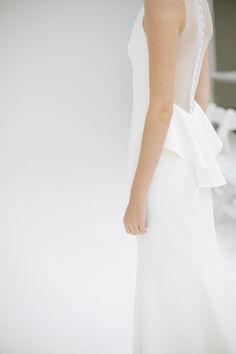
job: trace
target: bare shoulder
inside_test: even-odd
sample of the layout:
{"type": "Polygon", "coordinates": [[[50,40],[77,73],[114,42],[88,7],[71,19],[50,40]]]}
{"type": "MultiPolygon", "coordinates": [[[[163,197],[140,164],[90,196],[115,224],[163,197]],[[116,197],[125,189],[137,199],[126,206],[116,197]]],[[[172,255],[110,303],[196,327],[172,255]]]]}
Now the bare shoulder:
{"type": "Polygon", "coordinates": [[[186,15],[185,0],[144,0],[144,13],[143,24],[145,32],[155,29],[156,26],[165,28],[169,25],[178,29],[180,35],[185,25],[186,21],[186,15]]]}

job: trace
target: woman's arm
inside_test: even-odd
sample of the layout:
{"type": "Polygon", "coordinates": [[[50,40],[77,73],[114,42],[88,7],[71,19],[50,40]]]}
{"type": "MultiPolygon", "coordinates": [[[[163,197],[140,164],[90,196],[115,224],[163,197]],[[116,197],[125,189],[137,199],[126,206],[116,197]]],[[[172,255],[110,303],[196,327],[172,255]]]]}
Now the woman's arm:
{"type": "Polygon", "coordinates": [[[195,99],[204,111],[206,111],[208,105],[209,99],[209,89],[210,85],[209,80],[209,59],[208,48],[207,48],[204,55],[202,66],[199,79],[198,86],[196,92],[195,99]]]}
{"type": "Polygon", "coordinates": [[[145,8],[145,13],[143,23],[147,39],[149,54],[149,78],[150,100],[145,122],[141,147],[139,159],[131,190],[131,196],[141,200],[145,199],[153,174],[158,162],[164,143],[173,109],[173,105],[174,83],[176,66],[178,38],[183,28],[185,20],[185,11],[184,2],[180,0],[145,0],[144,4],[145,8]]]}
{"type": "Polygon", "coordinates": [[[149,104],[146,116],[139,158],[130,192],[130,200],[123,219],[127,233],[137,234],[145,232],[146,228],[147,197],[148,189],[161,154],[168,129],[173,110],[174,83],[175,77],[177,54],[178,38],[185,24],[185,7],[184,0],[145,0],[144,5],[145,11],[143,23],[148,45],[149,55],[149,85],[150,97],[149,104]]]}

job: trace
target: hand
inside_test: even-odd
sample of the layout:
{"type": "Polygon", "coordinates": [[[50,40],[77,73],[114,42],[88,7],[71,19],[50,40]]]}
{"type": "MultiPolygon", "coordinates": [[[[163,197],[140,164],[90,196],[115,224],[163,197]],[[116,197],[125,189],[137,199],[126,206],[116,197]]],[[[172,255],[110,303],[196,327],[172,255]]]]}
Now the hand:
{"type": "Polygon", "coordinates": [[[146,232],[147,224],[147,202],[146,198],[142,199],[131,197],[130,199],[124,215],[123,222],[127,233],[135,235],[138,234],[142,234],[146,232]]]}

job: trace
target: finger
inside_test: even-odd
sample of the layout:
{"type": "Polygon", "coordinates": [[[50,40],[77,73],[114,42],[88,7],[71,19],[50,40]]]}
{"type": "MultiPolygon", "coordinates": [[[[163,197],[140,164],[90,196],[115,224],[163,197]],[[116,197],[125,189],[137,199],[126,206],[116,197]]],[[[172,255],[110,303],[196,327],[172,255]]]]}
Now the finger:
{"type": "Polygon", "coordinates": [[[129,225],[129,229],[130,229],[132,234],[135,235],[139,233],[138,228],[138,226],[133,225],[129,225]]]}
{"type": "Polygon", "coordinates": [[[128,226],[129,225],[124,224],[126,232],[129,234],[131,233],[131,231],[128,226]]]}
{"type": "Polygon", "coordinates": [[[127,233],[129,234],[133,234],[133,227],[127,224],[125,224],[125,228],[127,233]]]}
{"type": "Polygon", "coordinates": [[[146,232],[146,227],[143,225],[139,225],[139,233],[142,234],[146,232]]]}

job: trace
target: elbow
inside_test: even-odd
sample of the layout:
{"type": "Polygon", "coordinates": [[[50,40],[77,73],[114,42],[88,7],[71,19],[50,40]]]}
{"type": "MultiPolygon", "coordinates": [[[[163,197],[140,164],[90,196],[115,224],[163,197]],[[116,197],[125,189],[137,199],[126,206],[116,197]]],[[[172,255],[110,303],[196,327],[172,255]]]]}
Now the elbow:
{"type": "Polygon", "coordinates": [[[162,103],[154,102],[150,102],[148,111],[152,117],[157,117],[158,120],[163,121],[169,121],[171,118],[173,111],[174,107],[173,102],[160,102],[162,103]]]}

